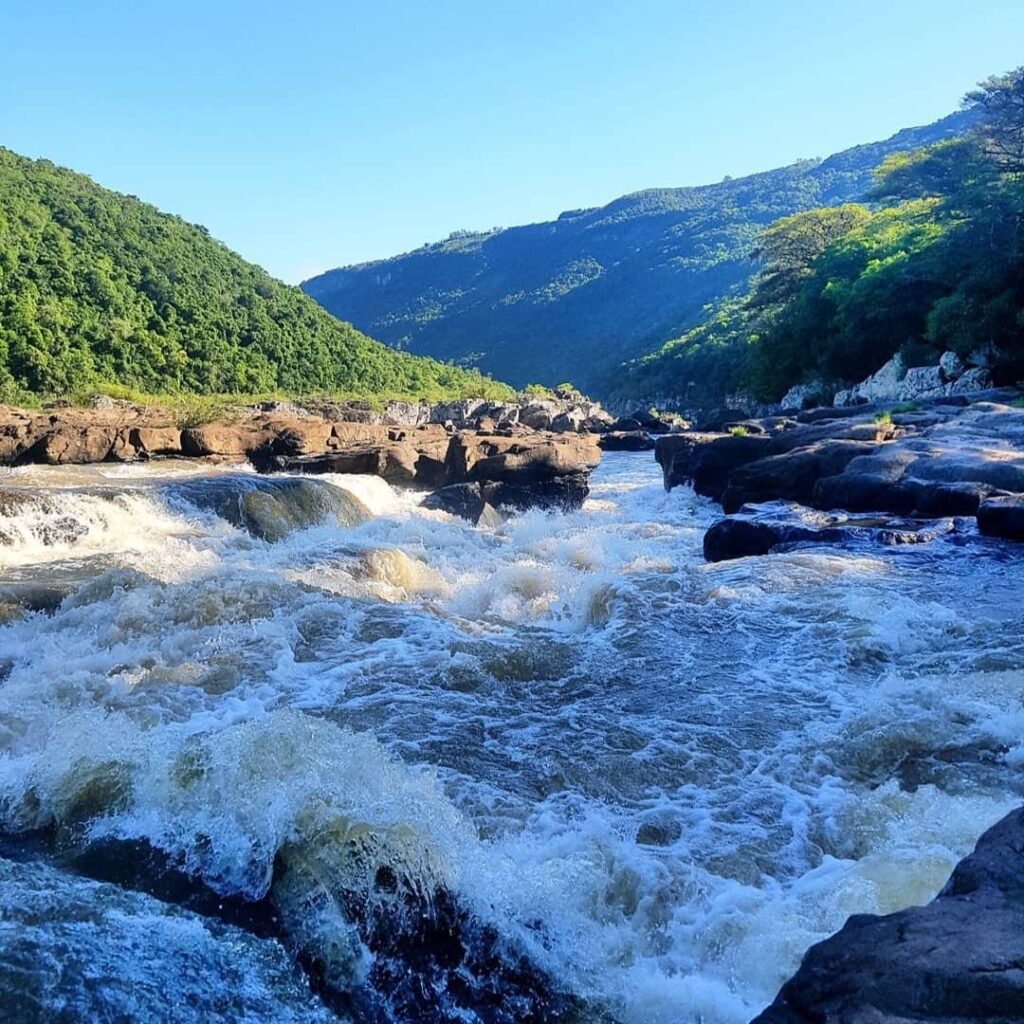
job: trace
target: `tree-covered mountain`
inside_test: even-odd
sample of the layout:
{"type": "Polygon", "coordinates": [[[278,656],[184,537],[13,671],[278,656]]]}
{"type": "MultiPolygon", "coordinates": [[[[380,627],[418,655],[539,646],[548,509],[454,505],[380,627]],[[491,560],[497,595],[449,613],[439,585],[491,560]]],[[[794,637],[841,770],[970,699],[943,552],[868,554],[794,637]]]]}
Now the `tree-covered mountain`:
{"type": "Polygon", "coordinates": [[[758,246],[759,267],[748,294],[722,302],[703,321],[657,351],[622,368],[614,397],[666,396],[688,406],[720,404],[728,393],[740,391],[760,401],[777,402],[790,387],[803,383],[826,400],[833,391],[872,374],[898,352],[905,366],[934,366],[945,351],[987,365],[998,384],[1024,380],[1024,68],[988,79],[964,99],[972,127],[957,137],[889,155],[876,170],[867,197],[871,206],[854,204],[803,211],[779,220],[762,233],[758,246]]]}
{"type": "Polygon", "coordinates": [[[41,160],[35,162],[0,147],[0,400],[19,401],[29,395],[64,396],[98,385],[116,384],[150,392],[248,393],[285,392],[385,393],[438,397],[508,390],[460,368],[395,352],[332,317],[298,289],[284,285],[211,238],[205,229],[161,212],[135,198],[103,189],[86,177],[41,160]]]}
{"type": "Polygon", "coordinates": [[[697,322],[706,306],[743,289],[751,272],[750,253],[762,229],[779,217],[826,204],[838,204],[864,198],[875,168],[887,155],[955,136],[964,129],[968,115],[955,114],[929,126],[906,130],[885,141],[856,147],[822,160],[805,160],[780,169],[700,187],[650,190],[620,198],[604,207],[563,213],[556,221],[481,233],[458,232],[444,241],[390,259],[334,270],[304,282],[302,289],[335,314],[402,350],[473,365],[520,386],[532,381],[551,384],[567,380],[598,394],[611,392],[622,361],[644,354],[697,322]]]}

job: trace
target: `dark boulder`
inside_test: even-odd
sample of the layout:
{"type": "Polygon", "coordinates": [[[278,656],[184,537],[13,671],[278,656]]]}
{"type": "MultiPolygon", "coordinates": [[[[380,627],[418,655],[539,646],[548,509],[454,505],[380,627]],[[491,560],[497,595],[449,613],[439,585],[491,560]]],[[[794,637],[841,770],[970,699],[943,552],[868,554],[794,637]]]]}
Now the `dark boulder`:
{"type": "Polygon", "coordinates": [[[646,431],[636,430],[632,431],[612,431],[600,435],[598,443],[600,448],[605,451],[647,451],[655,449],[655,442],[646,431]]]}
{"type": "Polygon", "coordinates": [[[714,524],[705,534],[703,546],[705,559],[712,562],[762,555],[800,545],[823,544],[849,547],[883,545],[888,546],[928,543],[957,529],[959,525],[951,518],[928,521],[912,520],[884,516],[878,517],[850,516],[840,513],[827,514],[813,511],[796,504],[784,502],[771,502],[765,504],[744,506],[738,515],[728,516],[714,524]]]}
{"type": "Polygon", "coordinates": [[[773,500],[796,501],[806,504],[812,504],[816,485],[821,478],[839,473],[854,458],[873,450],[874,442],[841,439],[837,440],[819,440],[804,447],[797,447],[738,468],[730,474],[726,487],[720,499],[726,512],[734,512],[744,504],[773,500]]]}
{"type": "Polygon", "coordinates": [[[974,852],[957,866],[945,888],[931,903],[885,916],[853,915],[839,932],[809,950],[795,976],[787,982],[771,1005],[755,1019],[754,1024],[913,1024],[944,1022],[990,1024],[1024,1020],[1024,810],[1019,808],[983,834],[974,852]]]}
{"type": "Polygon", "coordinates": [[[632,417],[621,417],[613,422],[608,428],[609,432],[622,433],[630,433],[640,431],[645,428],[639,419],[632,417]]]}
{"type": "Polygon", "coordinates": [[[1024,494],[989,498],[980,504],[977,511],[977,519],[979,530],[986,535],[1019,541],[1024,541],[1024,494]]]}
{"type": "Polygon", "coordinates": [[[495,526],[502,520],[500,514],[483,496],[483,485],[476,483],[460,483],[446,486],[427,496],[422,503],[424,508],[443,511],[455,516],[468,520],[476,525],[495,526]]]}
{"type": "Polygon", "coordinates": [[[771,439],[765,435],[741,435],[694,433],[679,433],[659,437],[655,443],[655,458],[662,468],[665,487],[667,491],[679,485],[692,484],[696,493],[719,500],[727,487],[732,470],[768,455],[771,439]]]}

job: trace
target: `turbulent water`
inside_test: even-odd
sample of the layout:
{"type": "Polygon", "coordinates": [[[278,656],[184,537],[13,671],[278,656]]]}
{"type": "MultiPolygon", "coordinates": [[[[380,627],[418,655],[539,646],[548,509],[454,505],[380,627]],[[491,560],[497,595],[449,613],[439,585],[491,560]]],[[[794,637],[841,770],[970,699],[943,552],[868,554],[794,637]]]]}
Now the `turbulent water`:
{"type": "Polygon", "coordinates": [[[522,514],[492,532],[419,507],[420,497],[359,476],[270,485],[239,469],[201,470],[181,466],[10,471],[0,482],[0,999],[15,1020],[414,1021],[744,1022],[768,1002],[807,948],[857,912],[885,912],[930,899],[979,834],[1021,799],[1024,636],[1020,556],[970,535],[909,549],[810,550],[708,566],[699,551],[715,508],[681,488],[666,495],[650,454],[609,454],[594,476],[590,501],[575,515],[522,514]]]}

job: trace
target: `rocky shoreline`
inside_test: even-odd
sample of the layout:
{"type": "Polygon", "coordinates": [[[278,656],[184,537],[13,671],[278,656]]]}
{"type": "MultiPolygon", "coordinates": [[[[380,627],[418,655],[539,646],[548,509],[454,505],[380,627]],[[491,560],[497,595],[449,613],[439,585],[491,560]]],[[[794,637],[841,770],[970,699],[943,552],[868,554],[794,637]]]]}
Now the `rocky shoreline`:
{"type": "Polygon", "coordinates": [[[764,553],[798,543],[833,543],[856,537],[858,529],[875,529],[884,543],[913,543],[963,526],[958,520],[973,520],[982,534],[1024,541],[1024,412],[1019,391],[1006,389],[936,400],[908,407],[867,406],[819,409],[734,422],[725,432],[673,434],[657,439],[655,452],[667,490],[684,483],[721,504],[727,517],[710,529],[704,550],[711,561],[764,553]],[[850,513],[869,513],[868,519],[851,518],[850,513]]]}
{"type": "Polygon", "coordinates": [[[607,426],[611,419],[593,403],[529,401],[518,403],[459,402],[438,406],[392,403],[377,411],[359,403],[323,403],[309,408],[283,403],[233,407],[210,423],[180,424],[168,410],[109,401],[93,408],[38,411],[0,407],[0,466],[57,465],[140,461],[155,458],[249,461],[259,472],[375,474],[393,484],[435,491],[435,506],[479,520],[485,506],[578,508],[587,496],[589,474],[599,462],[601,451],[594,428],[607,426]],[[466,488],[475,493],[477,508],[465,509],[466,488]]]}

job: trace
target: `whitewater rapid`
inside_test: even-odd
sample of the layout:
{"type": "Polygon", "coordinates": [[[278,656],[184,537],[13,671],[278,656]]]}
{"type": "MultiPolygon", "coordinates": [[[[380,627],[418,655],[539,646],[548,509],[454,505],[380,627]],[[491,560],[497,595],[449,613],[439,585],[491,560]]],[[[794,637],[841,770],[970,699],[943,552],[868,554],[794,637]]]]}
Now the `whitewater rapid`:
{"type": "Polygon", "coordinates": [[[0,483],[0,999],[49,1019],[97,1004],[106,977],[115,1006],[141,1020],[541,1020],[537,991],[557,992],[566,1020],[659,1024],[746,1021],[771,1000],[809,945],[838,929],[852,912],[886,912],[930,899],[982,831],[1020,801],[1024,727],[1024,618],[1019,554],[969,534],[918,547],[853,552],[821,548],[711,565],[701,559],[701,535],[718,510],[683,488],[666,494],[650,454],[609,453],[593,477],[591,498],[577,514],[522,513],[492,531],[420,507],[421,496],[365,477],[323,477],[331,515],[308,518],[317,490],[267,493],[243,467],[152,466],[9,470],[0,483]],[[424,939],[422,920],[435,912],[460,933],[461,968],[434,952],[441,930],[424,939]],[[122,870],[127,851],[147,850],[148,872],[122,870]],[[259,923],[222,908],[259,906],[259,923]],[[174,888],[153,883],[161,873],[186,880],[174,888]]]}

